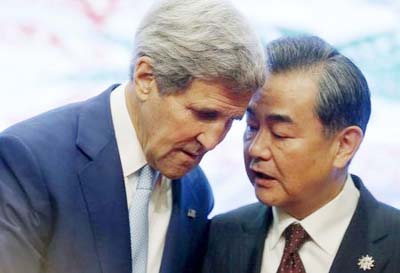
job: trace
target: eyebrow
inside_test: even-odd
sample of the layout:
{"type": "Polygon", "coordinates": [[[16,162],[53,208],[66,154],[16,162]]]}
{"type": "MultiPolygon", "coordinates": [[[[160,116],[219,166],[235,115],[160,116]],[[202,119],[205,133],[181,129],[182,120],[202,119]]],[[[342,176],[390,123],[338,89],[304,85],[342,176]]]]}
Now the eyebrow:
{"type": "MultiPolygon", "coordinates": [[[[265,118],[266,121],[273,122],[292,123],[294,123],[293,119],[287,115],[279,114],[268,114],[265,118]]],[[[253,106],[249,105],[246,110],[246,114],[253,116],[255,116],[255,111],[253,106]]]]}
{"type": "Polygon", "coordinates": [[[232,116],[232,119],[236,120],[240,120],[244,117],[242,116],[244,115],[235,113],[233,111],[229,111],[225,112],[225,109],[217,108],[212,108],[206,107],[202,108],[202,107],[199,108],[193,107],[190,108],[196,111],[205,112],[213,112],[219,115],[230,116],[232,116]]]}
{"type": "Polygon", "coordinates": [[[290,123],[294,123],[294,122],[291,117],[287,116],[288,115],[276,114],[270,114],[266,116],[266,121],[277,122],[290,123]]]}

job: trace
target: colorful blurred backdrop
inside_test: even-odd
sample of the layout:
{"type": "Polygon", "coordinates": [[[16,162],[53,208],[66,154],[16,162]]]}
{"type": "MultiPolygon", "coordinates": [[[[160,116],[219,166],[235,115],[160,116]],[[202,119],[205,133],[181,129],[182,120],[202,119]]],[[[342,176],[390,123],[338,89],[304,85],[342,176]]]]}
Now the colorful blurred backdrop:
{"type": "MultiPolygon", "coordinates": [[[[125,0],[2,0],[0,11],[0,130],[22,120],[60,105],[85,99],[99,93],[114,83],[127,81],[131,46],[136,26],[153,1],[125,0]]],[[[377,198],[400,209],[400,124],[400,1],[392,0],[256,0],[234,0],[234,4],[250,18],[265,43],[282,35],[307,33],[318,35],[337,47],[357,64],[367,77],[372,95],[373,111],[366,138],[351,167],[352,172],[362,177],[365,183],[377,198]]],[[[245,123],[241,121],[234,125],[224,142],[204,158],[201,164],[212,184],[216,200],[213,215],[256,200],[243,168],[242,151],[242,134],[245,123]]]]}

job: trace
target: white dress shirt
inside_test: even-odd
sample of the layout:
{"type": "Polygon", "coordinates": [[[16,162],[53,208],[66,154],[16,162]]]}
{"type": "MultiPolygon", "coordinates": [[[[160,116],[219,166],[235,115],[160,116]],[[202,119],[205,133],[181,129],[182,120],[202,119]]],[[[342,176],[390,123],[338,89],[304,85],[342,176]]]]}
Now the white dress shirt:
{"type": "Polygon", "coordinates": [[[331,201],[307,217],[300,221],[294,218],[278,208],[273,207],[273,222],[268,232],[265,243],[263,256],[261,273],[276,273],[282,257],[285,244],[285,239],[282,235],[285,229],[291,224],[295,222],[300,223],[310,236],[310,240],[306,241],[299,251],[299,255],[307,273],[328,273],[347,228],[356,209],[359,197],[359,190],[355,187],[351,176],[348,176],[342,191],[331,201]]]}
{"type": "MultiPolygon", "coordinates": [[[[125,85],[120,85],[111,93],[110,102],[113,123],[124,179],[127,200],[127,204],[129,211],[134,204],[132,202],[138,180],[138,171],[147,163],[136,133],[131,121],[126,104],[125,91],[125,85]]],[[[163,176],[156,185],[152,193],[149,205],[149,243],[148,252],[147,273],[158,273],[160,269],[163,252],[165,244],[166,234],[172,210],[172,199],[171,180],[163,176]]]]}

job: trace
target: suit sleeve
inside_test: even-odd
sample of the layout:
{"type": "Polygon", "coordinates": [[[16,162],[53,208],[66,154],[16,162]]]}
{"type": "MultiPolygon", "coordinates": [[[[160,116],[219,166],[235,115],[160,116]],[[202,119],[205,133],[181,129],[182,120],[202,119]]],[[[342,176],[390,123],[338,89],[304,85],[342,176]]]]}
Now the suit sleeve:
{"type": "Polygon", "coordinates": [[[0,135],[0,273],[39,273],[44,264],[47,244],[51,230],[50,215],[50,205],[48,196],[48,192],[44,183],[39,167],[39,163],[30,149],[21,141],[17,138],[13,136],[0,135]]]}

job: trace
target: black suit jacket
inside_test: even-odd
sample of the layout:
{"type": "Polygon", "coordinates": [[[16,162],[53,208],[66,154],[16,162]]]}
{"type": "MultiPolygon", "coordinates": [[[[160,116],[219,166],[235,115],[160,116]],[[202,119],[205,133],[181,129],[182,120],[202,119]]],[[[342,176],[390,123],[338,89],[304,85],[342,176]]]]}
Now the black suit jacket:
{"type": "MultiPolygon", "coordinates": [[[[116,84],[98,96],[87,101],[66,106],[46,113],[12,127],[0,134],[0,273],[131,273],[131,254],[128,209],[121,165],[114,133],[110,109],[110,95],[116,84]]],[[[173,206],[167,234],[160,272],[165,273],[197,272],[201,266],[208,223],[207,216],[213,206],[213,197],[207,180],[200,168],[196,168],[182,178],[172,182],[173,206]],[[196,217],[188,217],[188,209],[196,210],[196,217]]]]}
{"type": "MultiPolygon", "coordinates": [[[[377,201],[364,186],[358,177],[352,176],[356,186],[360,192],[360,198],[355,212],[343,238],[336,256],[330,269],[329,273],[354,273],[361,272],[400,273],[400,211],[377,201]],[[367,254],[375,259],[375,267],[368,271],[359,270],[358,259],[367,254]]],[[[272,221],[272,209],[259,203],[255,203],[215,217],[212,221],[210,230],[208,248],[202,273],[259,273],[261,269],[264,245],[268,229],[272,221]]]]}

